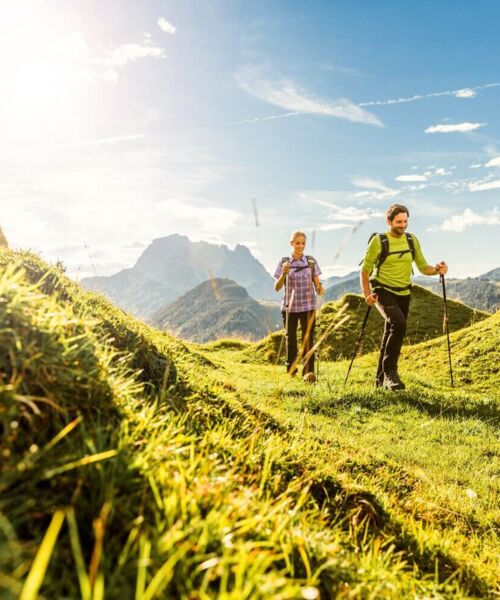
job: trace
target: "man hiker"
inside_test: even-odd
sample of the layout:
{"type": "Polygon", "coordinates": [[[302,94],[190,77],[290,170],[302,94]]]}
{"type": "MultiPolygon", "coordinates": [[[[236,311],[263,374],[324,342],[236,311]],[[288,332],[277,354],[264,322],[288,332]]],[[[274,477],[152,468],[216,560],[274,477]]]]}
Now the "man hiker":
{"type": "Polygon", "coordinates": [[[409,212],[405,205],[393,204],[386,212],[388,231],[384,234],[374,234],[371,238],[361,267],[360,278],[361,287],[367,304],[376,307],[383,316],[385,323],[378,364],[375,383],[377,387],[383,386],[391,391],[402,390],[405,386],[398,374],[398,361],[405,332],[410,302],[412,265],[414,261],[420,272],[425,275],[447,274],[448,268],[446,263],[442,262],[434,266],[427,264],[417,238],[413,234],[405,233],[408,226],[409,212]]]}
{"type": "MultiPolygon", "coordinates": [[[[319,280],[320,268],[316,260],[311,256],[304,255],[306,236],[303,231],[295,231],[291,234],[290,243],[292,250],[291,255],[280,260],[275,272],[275,290],[279,291],[285,285],[285,291],[281,307],[286,336],[286,364],[287,372],[294,376],[297,371],[297,335],[298,323],[300,322],[302,335],[303,355],[305,356],[314,345],[314,336],[316,301],[316,294],[320,295],[324,294],[324,289],[319,280]]],[[[305,381],[314,383],[314,354],[303,365],[303,376],[305,381]]]]}

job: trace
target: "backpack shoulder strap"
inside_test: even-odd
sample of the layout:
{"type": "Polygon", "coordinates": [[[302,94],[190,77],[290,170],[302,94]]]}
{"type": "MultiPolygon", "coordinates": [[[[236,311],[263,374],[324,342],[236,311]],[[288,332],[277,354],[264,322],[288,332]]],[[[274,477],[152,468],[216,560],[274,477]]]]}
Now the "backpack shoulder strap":
{"type": "Polygon", "coordinates": [[[311,277],[314,277],[315,273],[315,261],[314,257],[310,255],[306,255],[306,260],[307,258],[308,265],[311,271],[311,277]]]}
{"type": "Polygon", "coordinates": [[[412,255],[412,259],[416,258],[415,257],[415,247],[414,238],[412,234],[410,233],[405,233],[408,244],[412,255]]]}
{"type": "Polygon", "coordinates": [[[378,270],[386,259],[389,253],[389,242],[387,234],[383,233],[378,234],[381,244],[381,251],[377,263],[378,270]]]}

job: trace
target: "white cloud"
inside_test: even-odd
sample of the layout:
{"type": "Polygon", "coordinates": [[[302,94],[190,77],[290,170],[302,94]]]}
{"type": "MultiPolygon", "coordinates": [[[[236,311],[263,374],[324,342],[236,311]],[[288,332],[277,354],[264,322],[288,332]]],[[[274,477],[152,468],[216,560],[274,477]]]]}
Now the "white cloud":
{"type": "Polygon", "coordinates": [[[470,208],[465,209],[463,213],[458,215],[454,215],[448,219],[445,220],[438,228],[439,230],[458,233],[462,232],[467,228],[474,225],[500,225],[500,213],[496,207],[491,212],[482,214],[483,215],[473,212],[470,208]]]}
{"type": "Polygon", "coordinates": [[[439,133],[462,132],[466,132],[473,131],[481,127],[483,127],[487,124],[481,123],[475,123],[466,122],[458,124],[449,124],[443,125],[443,124],[431,126],[426,129],[424,133],[439,133]]]}
{"type": "Polygon", "coordinates": [[[319,227],[318,228],[319,231],[328,231],[344,229],[353,227],[352,226],[352,222],[351,224],[343,223],[329,223],[331,224],[326,224],[319,227]]]}
{"type": "Polygon", "coordinates": [[[397,191],[390,188],[382,182],[382,181],[366,177],[364,178],[356,178],[352,180],[353,185],[362,189],[377,190],[386,192],[397,193],[397,191]]]}
{"type": "MultiPolygon", "coordinates": [[[[295,114],[311,114],[329,116],[370,125],[383,126],[382,122],[374,115],[366,111],[349,100],[344,98],[333,101],[315,97],[307,91],[299,87],[295,82],[288,80],[269,81],[264,75],[262,69],[254,67],[243,67],[235,77],[240,87],[249,94],[270,104],[291,112],[288,116],[295,114]]],[[[261,119],[252,119],[251,122],[257,122],[261,119]]]]}
{"type": "Polygon", "coordinates": [[[432,177],[436,175],[440,176],[447,175],[451,175],[451,171],[448,171],[442,167],[436,167],[433,165],[426,171],[424,171],[424,177],[429,178],[427,177],[432,177]]]}
{"type": "Polygon", "coordinates": [[[500,180],[494,180],[490,181],[476,182],[469,183],[469,189],[471,192],[488,191],[486,190],[499,189],[500,187],[500,180]]]}
{"type": "Polygon", "coordinates": [[[231,123],[229,125],[237,125],[262,122],[290,117],[291,116],[295,116],[303,113],[296,111],[292,111],[294,112],[290,112],[277,115],[273,115],[266,117],[256,117],[251,119],[247,119],[231,123]]]}
{"type": "Polygon", "coordinates": [[[262,245],[261,242],[253,240],[246,240],[248,241],[244,241],[238,242],[240,245],[245,246],[250,250],[253,256],[260,259],[264,257],[263,253],[260,249],[262,245]]]}
{"type": "Polygon", "coordinates": [[[369,208],[360,208],[353,206],[342,206],[332,203],[321,198],[312,196],[308,200],[328,209],[327,216],[328,219],[336,221],[347,221],[351,223],[349,224],[344,223],[326,224],[318,229],[322,230],[337,229],[348,227],[352,227],[352,224],[355,223],[366,220],[375,216],[380,216],[381,213],[375,211],[369,208]]]}
{"type": "Polygon", "coordinates": [[[459,98],[470,98],[476,96],[476,90],[486,89],[499,86],[500,84],[495,82],[480,86],[476,86],[471,88],[467,88],[424,94],[417,94],[412,96],[393,99],[372,101],[361,103],[359,103],[359,106],[381,106],[419,101],[430,98],[445,96],[453,96],[459,98]]]}
{"type": "Polygon", "coordinates": [[[7,167],[3,173],[2,226],[12,246],[41,250],[48,260],[63,259],[71,274],[80,276],[93,274],[85,245],[90,246],[92,257],[99,250],[99,259],[92,260],[99,275],[107,275],[129,266],[137,259],[138,249],[121,252],[121,246],[133,240],[148,243],[154,238],[177,232],[195,238],[227,243],[244,224],[245,219],[231,206],[205,197],[205,189],[223,178],[230,168],[188,139],[179,140],[175,148],[159,148],[128,142],[119,148],[107,143],[86,146],[55,152],[2,157],[2,163],[7,167]],[[69,244],[80,248],[80,257],[60,250],[69,244]],[[25,177],[28,169],[31,177],[25,177]]]}
{"type": "Polygon", "coordinates": [[[323,214],[314,217],[315,221],[311,228],[320,231],[328,231],[357,228],[364,221],[377,217],[383,216],[379,210],[369,206],[363,206],[353,198],[352,193],[329,190],[302,190],[295,193],[299,207],[305,207],[309,216],[315,213],[314,204],[324,208],[323,214]]]}
{"type": "Polygon", "coordinates": [[[485,164],[485,167],[500,167],[500,156],[492,159],[485,164]]]}
{"type": "Polygon", "coordinates": [[[400,175],[395,178],[396,181],[405,182],[422,182],[427,180],[427,177],[424,175],[400,175]]]}
{"type": "Polygon", "coordinates": [[[227,231],[236,226],[242,214],[232,209],[223,208],[212,206],[206,206],[194,204],[187,201],[174,198],[170,198],[160,202],[157,206],[169,214],[180,220],[188,220],[191,224],[196,223],[201,232],[222,232],[227,231]]]}
{"type": "Polygon", "coordinates": [[[155,58],[165,58],[165,49],[160,47],[151,45],[143,45],[135,43],[128,43],[116,47],[112,49],[109,56],[101,62],[108,67],[118,67],[123,66],[131,62],[139,59],[148,57],[155,58]]]}
{"type": "Polygon", "coordinates": [[[369,190],[365,192],[358,192],[354,194],[354,197],[359,198],[365,197],[370,200],[377,201],[384,201],[392,198],[398,195],[400,192],[389,187],[379,180],[374,179],[367,177],[362,178],[356,178],[352,180],[353,185],[362,189],[369,190]]]}
{"type": "Polygon", "coordinates": [[[452,93],[457,98],[474,98],[477,94],[478,93],[474,90],[476,89],[468,88],[463,88],[465,89],[458,90],[452,93]]]}
{"type": "Polygon", "coordinates": [[[474,163],[469,166],[470,169],[477,169],[482,167],[482,164],[480,163],[474,163]]]}
{"type": "Polygon", "coordinates": [[[427,188],[428,187],[427,184],[421,184],[417,185],[409,185],[404,188],[405,190],[413,192],[414,191],[416,191],[427,188]]]}
{"type": "Polygon", "coordinates": [[[174,34],[176,33],[177,28],[169,22],[163,17],[160,17],[157,22],[157,23],[161,30],[165,32],[165,33],[174,34]]]}

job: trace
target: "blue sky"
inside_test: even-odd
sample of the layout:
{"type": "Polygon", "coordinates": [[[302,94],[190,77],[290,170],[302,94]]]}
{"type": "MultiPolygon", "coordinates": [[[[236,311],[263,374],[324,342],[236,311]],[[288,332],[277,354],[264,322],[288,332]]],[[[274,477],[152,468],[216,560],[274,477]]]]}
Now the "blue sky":
{"type": "Polygon", "coordinates": [[[0,5],[0,66],[4,83],[0,106],[1,224],[12,246],[37,249],[49,260],[62,259],[73,276],[110,274],[132,265],[151,240],[175,232],[217,243],[245,243],[270,271],[287,251],[290,231],[303,228],[309,235],[309,248],[327,274],[343,274],[356,268],[371,232],[385,230],[383,214],[388,205],[397,201],[410,207],[410,228],[420,239],[428,262],[448,260],[451,276],[476,276],[500,265],[500,45],[498,33],[500,6],[496,1],[412,2],[408,1],[290,2],[186,1],[52,1],[18,0],[0,5]]]}

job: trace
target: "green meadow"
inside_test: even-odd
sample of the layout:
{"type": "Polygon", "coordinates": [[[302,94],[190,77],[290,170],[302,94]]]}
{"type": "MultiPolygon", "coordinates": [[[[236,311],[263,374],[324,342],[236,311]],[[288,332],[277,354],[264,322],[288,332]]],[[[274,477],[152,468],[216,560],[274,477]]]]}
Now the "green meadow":
{"type": "Polygon", "coordinates": [[[422,304],[416,304],[417,332],[405,348],[400,370],[408,389],[395,393],[372,389],[376,355],[368,343],[355,362],[347,386],[342,384],[364,307],[353,296],[324,306],[319,331],[336,322],[342,307],[349,320],[330,335],[320,353],[319,384],[311,386],[285,375],[278,359],[279,335],[255,344],[226,339],[206,345],[186,344],[137,321],[97,294],[85,292],[55,267],[45,264],[33,253],[0,250],[0,595],[1,599],[194,599],[445,598],[495,598],[500,594],[499,494],[500,312],[492,316],[456,306],[457,322],[451,337],[456,387],[450,389],[446,340],[440,333],[441,314],[437,299],[426,314],[422,304]]]}

